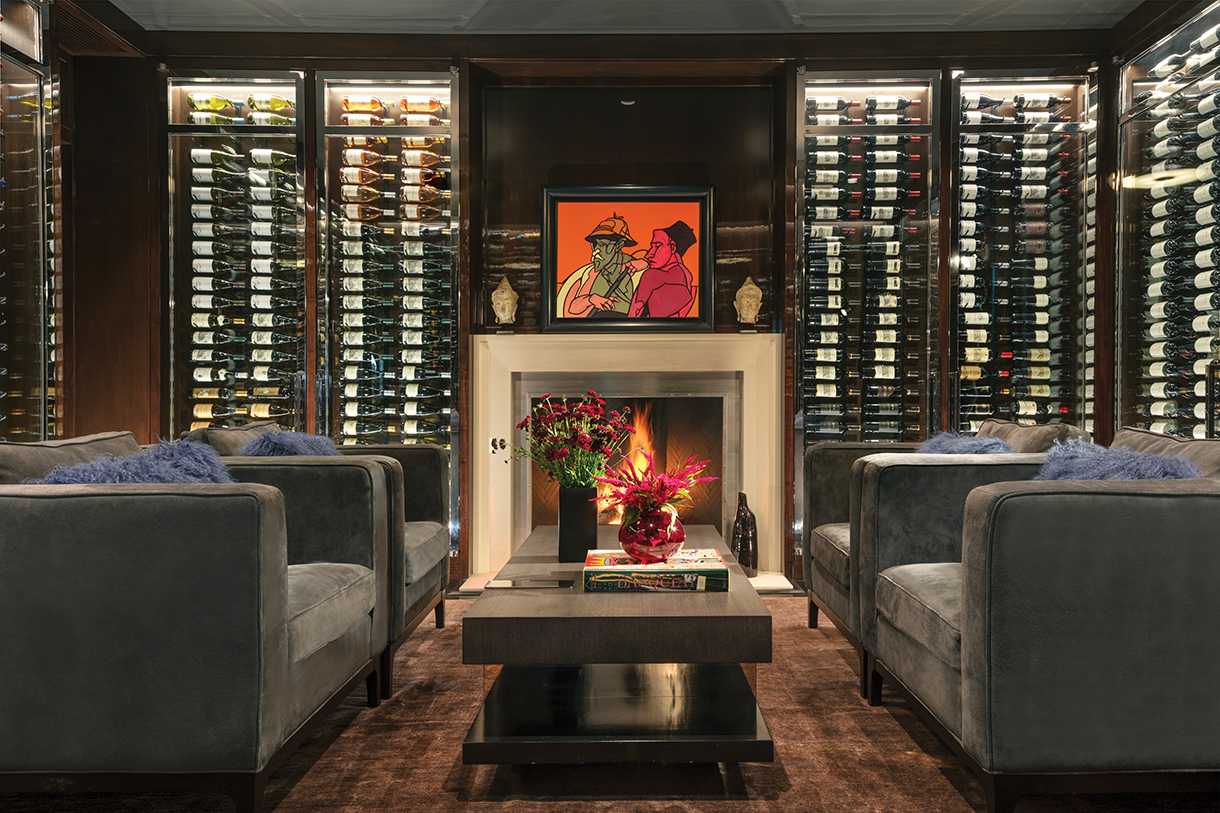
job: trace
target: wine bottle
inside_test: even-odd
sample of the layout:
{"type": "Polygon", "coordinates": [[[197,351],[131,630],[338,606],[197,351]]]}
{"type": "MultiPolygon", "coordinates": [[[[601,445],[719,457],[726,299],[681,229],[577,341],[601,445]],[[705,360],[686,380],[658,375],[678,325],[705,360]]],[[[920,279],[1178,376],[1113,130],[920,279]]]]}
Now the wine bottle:
{"type": "Polygon", "coordinates": [[[1015,119],[1011,117],[1006,117],[984,112],[971,110],[962,111],[961,124],[966,125],[999,124],[1010,124],[1015,123],[1015,119]]]}
{"type": "Polygon", "coordinates": [[[892,126],[920,124],[922,119],[907,116],[902,114],[870,114],[865,116],[864,123],[871,126],[892,126]]]}
{"type": "Polygon", "coordinates": [[[861,160],[861,156],[856,156],[840,151],[824,151],[821,150],[810,153],[812,159],[811,163],[820,166],[827,166],[840,165],[855,161],[861,160]]]}
{"type": "Polygon", "coordinates": [[[992,234],[1002,234],[1008,232],[1008,227],[1003,225],[995,225],[976,220],[959,220],[959,236],[965,237],[969,237],[977,234],[981,235],[992,234]]]}
{"type": "Polygon", "coordinates": [[[854,119],[847,115],[842,113],[824,113],[820,114],[808,113],[807,118],[807,124],[821,127],[848,125],[857,125],[862,123],[862,120],[854,119]]]}
{"type": "Polygon", "coordinates": [[[252,347],[249,352],[250,361],[257,364],[272,364],[297,361],[297,355],[272,348],[262,347],[252,347]]]}
{"type": "Polygon", "coordinates": [[[1010,215],[1013,211],[1009,208],[992,206],[971,201],[961,201],[959,204],[959,215],[963,218],[969,219],[985,217],[1006,216],[1010,215]]]}
{"type": "Polygon", "coordinates": [[[409,203],[433,203],[446,200],[449,196],[447,192],[430,185],[407,185],[400,186],[397,193],[398,200],[409,203]]]}
{"type": "Polygon", "coordinates": [[[869,165],[876,164],[900,164],[909,161],[916,161],[920,159],[920,155],[916,154],[908,154],[904,152],[893,150],[867,150],[864,155],[864,162],[869,165]]]}
{"type": "MultiPolygon", "coordinates": [[[[893,224],[873,224],[865,227],[863,234],[866,239],[891,239],[900,237],[907,234],[915,234],[919,231],[917,227],[904,227],[893,224]]],[[[848,233],[854,233],[855,229],[850,229],[848,233]]]]}
{"type": "Polygon", "coordinates": [[[430,127],[448,126],[449,122],[434,115],[423,113],[404,113],[399,116],[398,123],[401,126],[430,127]]]}
{"type": "Polygon", "coordinates": [[[917,99],[913,100],[899,95],[877,95],[867,97],[866,102],[866,109],[870,111],[879,110],[902,110],[910,106],[917,106],[922,104],[922,100],[917,99]]]}
{"type": "Polygon", "coordinates": [[[236,225],[229,222],[205,220],[192,222],[191,227],[192,235],[196,237],[213,237],[228,238],[239,240],[249,236],[249,228],[243,225],[236,225]]]}
{"type": "Polygon", "coordinates": [[[399,107],[403,112],[418,113],[434,113],[443,109],[443,102],[437,97],[415,94],[400,96],[399,103],[399,107]]]}
{"type": "Polygon", "coordinates": [[[422,204],[401,204],[397,209],[398,216],[404,220],[429,220],[436,219],[442,216],[445,212],[433,206],[422,204]]]}
{"type": "Polygon", "coordinates": [[[1054,108],[1064,104],[1068,104],[1072,101],[1071,97],[1043,93],[1035,94],[1018,93],[1013,96],[1013,104],[1017,109],[1032,108],[1054,108]]]}
{"type": "Polygon", "coordinates": [[[345,112],[340,115],[340,124],[348,126],[357,126],[361,127],[374,126],[381,126],[394,123],[392,118],[384,117],[371,113],[365,113],[345,112]]]}
{"type": "Polygon", "coordinates": [[[363,221],[372,220],[385,216],[393,216],[396,212],[392,209],[382,209],[379,207],[362,203],[357,204],[346,204],[341,207],[342,216],[350,220],[359,220],[363,221]]]}
{"type": "Polygon", "coordinates": [[[865,200],[876,201],[904,201],[910,198],[920,197],[920,190],[912,190],[901,187],[889,186],[881,187],[866,187],[864,190],[864,196],[865,200]]]}
{"type": "Polygon", "coordinates": [[[961,110],[993,109],[1006,104],[1006,100],[1002,97],[994,97],[980,91],[979,93],[963,93],[960,98],[960,106],[961,110]]]}
{"type": "Polygon", "coordinates": [[[402,151],[400,155],[402,163],[408,166],[423,167],[430,167],[444,162],[444,158],[436,153],[426,150],[414,150],[408,149],[402,151]]]}
{"type": "Polygon", "coordinates": [[[1015,193],[1013,189],[1005,189],[992,187],[971,183],[962,183],[959,188],[959,198],[962,200],[976,200],[982,198],[989,198],[993,199],[1001,197],[1013,197],[1015,193]]]}
{"type": "Polygon", "coordinates": [[[860,212],[857,210],[849,210],[844,207],[824,206],[816,206],[806,212],[812,215],[814,220],[833,220],[842,219],[859,216],[860,212]]]}
{"type": "Polygon", "coordinates": [[[238,186],[246,181],[244,173],[228,170],[212,166],[210,167],[193,167],[191,171],[191,182],[198,184],[222,184],[230,188],[238,186]]]}
{"type": "Polygon", "coordinates": [[[286,166],[294,163],[296,159],[295,155],[283,151],[267,148],[256,148],[247,153],[247,157],[250,163],[259,166],[286,166]]]}
{"type": "Polygon", "coordinates": [[[277,113],[255,110],[247,114],[245,121],[247,124],[260,126],[290,126],[295,125],[296,119],[292,117],[288,117],[277,113]]]}
{"type": "Polygon", "coordinates": [[[861,104],[860,102],[847,99],[843,97],[835,96],[808,96],[806,99],[806,106],[807,110],[827,111],[841,111],[861,104]]]}
{"type": "Polygon", "coordinates": [[[852,181],[858,180],[861,176],[859,173],[848,173],[842,170],[835,170],[818,169],[806,171],[806,181],[810,183],[840,185],[852,181]]]}
{"type": "Polygon", "coordinates": [[[384,110],[386,106],[379,98],[371,95],[361,95],[353,94],[341,96],[340,105],[341,110],[345,112],[376,112],[380,110],[384,110]]]}
{"type": "Polygon", "coordinates": [[[806,188],[805,195],[806,199],[821,201],[833,201],[848,200],[861,197],[862,193],[859,191],[850,191],[842,188],[834,187],[815,187],[813,188],[806,188]]]}
{"type": "Polygon", "coordinates": [[[296,195],[294,190],[280,187],[270,187],[250,186],[245,193],[248,199],[260,203],[276,203],[290,207],[296,207],[296,195]]]}
{"type": "Polygon", "coordinates": [[[257,92],[249,94],[246,100],[247,106],[256,111],[280,111],[295,107],[295,102],[283,96],[266,92],[257,92]]]}
{"type": "Polygon", "coordinates": [[[847,136],[818,134],[806,137],[806,142],[807,148],[811,146],[822,147],[844,147],[861,141],[861,137],[857,136],[847,136]]]}
{"type": "Polygon", "coordinates": [[[265,294],[254,294],[249,297],[249,306],[255,310],[274,310],[288,308],[296,308],[298,303],[277,296],[265,294]]]}
{"type": "Polygon", "coordinates": [[[190,208],[191,217],[198,219],[212,219],[228,221],[243,219],[245,214],[241,209],[216,205],[192,204],[190,208]]]}
{"type": "Polygon", "coordinates": [[[246,123],[246,119],[242,117],[232,117],[212,112],[192,111],[188,113],[188,123],[194,125],[240,125],[246,123]]]}
{"type": "Polygon", "coordinates": [[[917,143],[922,140],[922,136],[905,134],[891,134],[887,135],[866,135],[862,137],[864,142],[871,146],[894,147],[901,147],[909,143],[917,143]]]}
{"type": "Polygon", "coordinates": [[[350,166],[375,166],[383,162],[397,162],[400,156],[384,155],[372,150],[361,148],[349,148],[342,151],[342,159],[344,164],[350,166]]]}
{"type": "Polygon", "coordinates": [[[379,173],[365,166],[342,166],[339,171],[340,179],[343,184],[368,184],[380,181],[392,181],[397,178],[394,174],[379,173]]]}
{"type": "Polygon", "coordinates": [[[190,320],[191,326],[195,328],[212,329],[234,325],[244,325],[244,319],[215,313],[192,313],[190,320]]]}
{"type": "Polygon", "coordinates": [[[893,220],[908,215],[913,216],[917,214],[916,210],[890,206],[869,206],[867,205],[862,207],[859,213],[862,218],[869,220],[893,220]]]}
{"type": "Polygon", "coordinates": [[[272,221],[283,222],[281,221],[296,219],[296,214],[295,209],[276,204],[253,204],[248,207],[248,212],[250,217],[257,220],[272,221]]]}
{"type": "Polygon", "coordinates": [[[1013,178],[1013,172],[992,170],[974,165],[962,165],[959,170],[962,181],[970,183],[977,181],[1006,180],[1013,178]]]}
{"type": "Polygon", "coordinates": [[[1015,116],[1016,123],[1021,124],[1034,124],[1071,121],[1071,117],[1068,115],[1054,113],[1047,111],[1018,110],[1015,116]]]}

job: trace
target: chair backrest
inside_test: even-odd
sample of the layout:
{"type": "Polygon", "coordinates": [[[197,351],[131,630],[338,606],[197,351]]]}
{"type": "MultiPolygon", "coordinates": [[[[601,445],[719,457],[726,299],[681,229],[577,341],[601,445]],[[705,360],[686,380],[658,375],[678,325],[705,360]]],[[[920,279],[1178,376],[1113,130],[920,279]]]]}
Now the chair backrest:
{"type": "Polygon", "coordinates": [[[141,448],[132,432],[124,431],[101,433],[73,438],[28,443],[20,442],[0,443],[0,484],[13,485],[29,480],[45,478],[56,466],[70,466],[91,461],[104,455],[123,457],[139,452],[141,448]]]}
{"type": "Polygon", "coordinates": [[[1117,432],[1111,444],[1111,448],[1128,448],[1135,452],[1175,456],[1190,460],[1209,478],[1220,478],[1220,439],[1184,439],[1136,428],[1123,427],[1117,432]]]}
{"type": "Polygon", "coordinates": [[[1088,433],[1076,426],[1062,423],[1054,423],[1035,425],[1024,425],[1013,422],[994,419],[988,419],[982,423],[975,437],[993,437],[1007,442],[1016,453],[1029,453],[1044,452],[1050,449],[1056,441],[1061,442],[1076,438],[1091,440],[1088,433]]]}

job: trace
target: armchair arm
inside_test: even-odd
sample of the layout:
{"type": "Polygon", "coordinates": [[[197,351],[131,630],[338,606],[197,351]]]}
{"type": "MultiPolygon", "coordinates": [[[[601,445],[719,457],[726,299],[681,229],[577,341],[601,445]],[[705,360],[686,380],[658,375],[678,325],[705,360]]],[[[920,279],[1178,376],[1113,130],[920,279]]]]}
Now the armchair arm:
{"type": "Polygon", "coordinates": [[[888,454],[871,456],[854,463],[851,498],[851,568],[853,611],[858,613],[862,644],[871,651],[876,643],[875,591],[877,574],[899,564],[960,562],[963,511],[968,493],[978,486],[1004,481],[1028,480],[1037,474],[1046,457],[1043,453],[983,455],[955,454],[936,455],[888,454]]]}
{"type": "Polygon", "coordinates": [[[384,462],[374,457],[318,456],[286,456],[282,457],[226,457],[224,461],[235,481],[271,485],[284,495],[288,545],[288,563],[333,562],[358,564],[374,570],[377,597],[373,620],[373,642],[388,640],[389,616],[392,611],[390,596],[389,522],[390,508],[384,462]]]}
{"type": "Polygon", "coordinates": [[[376,455],[394,458],[401,466],[405,495],[405,521],[432,521],[448,527],[450,523],[449,468],[448,450],[433,444],[380,444],[339,447],[343,455],[376,455]]]}
{"type": "Polygon", "coordinates": [[[871,454],[913,452],[919,443],[894,442],[886,443],[864,442],[823,442],[809,447],[804,454],[804,504],[802,553],[805,576],[808,583],[811,564],[809,536],[813,529],[826,524],[849,522],[850,479],[853,463],[860,458],[871,454]]]}
{"type": "Polygon", "coordinates": [[[1143,481],[1062,481],[995,484],[974,490],[966,502],[963,544],[962,678],[963,744],[987,771],[1106,771],[1220,768],[1220,705],[1208,692],[1220,682],[1220,549],[1215,536],[1220,524],[1220,482],[1209,479],[1143,481]]]}
{"type": "Polygon", "coordinates": [[[287,668],[285,523],[281,495],[270,486],[226,485],[42,485],[0,486],[0,664],[0,715],[6,734],[0,738],[0,771],[251,771],[261,769],[284,740],[287,668]]]}

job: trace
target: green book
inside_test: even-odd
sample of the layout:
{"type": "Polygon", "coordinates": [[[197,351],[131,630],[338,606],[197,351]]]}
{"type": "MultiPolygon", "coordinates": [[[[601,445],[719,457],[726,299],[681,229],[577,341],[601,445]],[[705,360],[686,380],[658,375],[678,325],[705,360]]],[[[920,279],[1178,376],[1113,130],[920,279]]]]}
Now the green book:
{"type": "Polygon", "coordinates": [[[583,588],[585,592],[728,592],[728,569],[716,549],[692,549],[679,551],[666,562],[653,564],[640,564],[620,550],[595,550],[588,553],[583,571],[583,588]]]}

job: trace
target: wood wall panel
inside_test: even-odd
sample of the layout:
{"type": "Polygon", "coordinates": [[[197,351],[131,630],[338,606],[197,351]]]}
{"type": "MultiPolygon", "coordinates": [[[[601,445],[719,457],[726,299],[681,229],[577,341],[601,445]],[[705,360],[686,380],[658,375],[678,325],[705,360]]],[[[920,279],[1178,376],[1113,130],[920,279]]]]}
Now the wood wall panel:
{"type": "Polygon", "coordinates": [[[152,442],[162,434],[163,300],[160,242],[160,186],[157,105],[151,103],[156,85],[155,62],[141,58],[80,57],[72,60],[75,131],[72,210],[68,215],[73,233],[71,256],[65,257],[65,285],[70,294],[70,343],[67,353],[68,435],[116,430],[132,430],[141,442],[152,442]]]}

